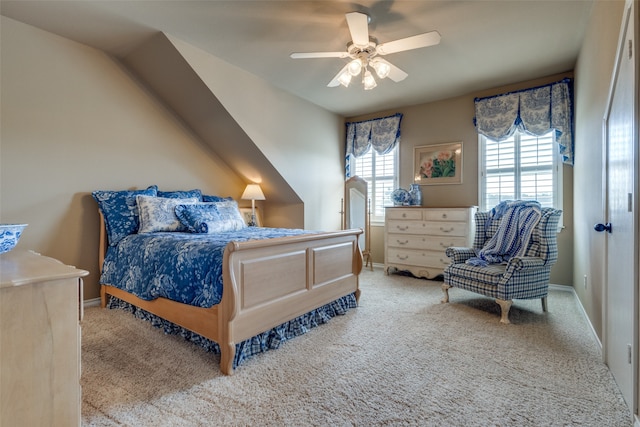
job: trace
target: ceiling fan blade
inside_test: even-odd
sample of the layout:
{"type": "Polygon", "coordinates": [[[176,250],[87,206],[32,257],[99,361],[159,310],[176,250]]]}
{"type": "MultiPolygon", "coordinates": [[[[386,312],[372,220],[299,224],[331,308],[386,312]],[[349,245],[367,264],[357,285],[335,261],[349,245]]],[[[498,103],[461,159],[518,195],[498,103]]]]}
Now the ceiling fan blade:
{"type": "Polygon", "coordinates": [[[339,76],[347,69],[348,65],[349,64],[345,65],[327,85],[329,87],[335,87],[340,85],[340,83],[338,80],[339,76]]]}
{"type": "Polygon", "coordinates": [[[405,79],[408,75],[408,74],[396,66],[385,60],[379,57],[378,56],[375,60],[378,62],[385,63],[390,66],[390,71],[388,76],[386,76],[395,82],[399,82],[405,79]]]}
{"type": "Polygon", "coordinates": [[[369,17],[365,14],[357,12],[352,12],[346,14],[347,23],[351,34],[353,44],[357,47],[363,48],[368,46],[369,42],[368,21],[369,17]]]}
{"type": "Polygon", "coordinates": [[[420,48],[436,45],[440,43],[441,35],[436,31],[429,32],[385,43],[381,44],[376,47],[376,52],[380,55],[385,55],[398,52],[420,48]]]}
{"type": "Polygon", "coordinates": [[[346,58],[349,56],[347,52],[308,52],[304,53],[291,53],[290,57],[294,59],[319,58],[346,58]]]}

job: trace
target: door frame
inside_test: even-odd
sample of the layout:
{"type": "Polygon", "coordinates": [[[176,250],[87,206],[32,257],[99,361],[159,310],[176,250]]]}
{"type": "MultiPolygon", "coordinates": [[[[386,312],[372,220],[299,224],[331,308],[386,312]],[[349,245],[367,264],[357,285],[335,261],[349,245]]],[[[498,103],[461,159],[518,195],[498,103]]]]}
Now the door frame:
{"type": "MultiPolygon", "coordinates": [[[[640,404],[639,388],[640,384],[640,374],[638,370],[640,363],[640,358],[638,354],[640,334],[640,318],[638,313],[640,304],[640,294],[638,290],[640,283],[638,265],[640,265],[639,210],[640,171],[638,155],[640,138],[638,114],[640,110],[639,100],[640,96],[639,61],[638,37],[640,22],[640,13],[637,3],[634,8],[634,0],[626,0],[623,16],[621,23],[613,71],[603,117],[603,196],[604,208],[603,217],[608,221],[608,147],[609,143],[608,134],[608,120],[611,110],[621,61],[630,49],[625,39],[628,26],[630,22],[634,22],[633,46],[631,47],[634,58],[633,95],[633,106],[632,143],[635,148],[633,165],[633,197],[634,227],[634,254],[638,259],[633,272],[634,289],[632,353],[632,364],[633,386],[631,400],[631,409],[635,422],[635,426],[640,426],[640,415],[638,411],[640,404]]],[[[607,359],[609,341],[607,336],[608,308],[608,264],[605,259],[604,265],[603,308],[603,326],[602,355],[603,361],[607,364],[607,359]]],[[[608,254],[608,239],[605,239],[605,254],[608,254]]]]}

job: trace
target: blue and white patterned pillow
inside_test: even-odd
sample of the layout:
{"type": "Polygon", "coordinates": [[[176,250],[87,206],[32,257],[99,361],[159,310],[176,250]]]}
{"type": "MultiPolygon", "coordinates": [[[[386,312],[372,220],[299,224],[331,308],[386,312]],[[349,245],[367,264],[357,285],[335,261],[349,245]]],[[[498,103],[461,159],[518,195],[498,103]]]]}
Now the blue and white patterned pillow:
{"type": "Polygon", "coordinates": [[[214,230],[217,223],[221,223],[221,217],[214,203],[197,203],[199,204],[177,205],[175,208],[175,214],[189,232],[196,233],[209,233],[210,230],[214,230]]]}
{"type": "Polygon", "coordinates": [[[136,233],[139,227],[138,210],[136,200],[136,195],[156,196],[158,190],[154,185],[144,190],[137,190],[111,191],[99,190],[92,192],[92,195],[97,202],[100,210],[104,217],[109,245],[116,245],[120,240],[128,235],[136,233]]]}
{"type": "Polygon", "coordinates": [[[196,233],[216,233],[240,230],[246,226],[238,211],[238,215],[241,221],[240,227],[237,220],[229,216],[226,211],[230,209],[226,206],[222,206],[222,210],[226,213],[223,215],[220,209],[220,203],[229,203],[227,202],[213,202],[211,203],[202,203],[182,205],[177,205],[175,208],[176,215],[189,231],[196,233]]]}
{"type": "Polygon", "coordinates": [[[152,197],[140,195],[136,197],[138,207],[140,224],[138,233],[167,232],[182,231],[188,231],[175,214],[175,207],[180,204],[198,203],[201,199],[196,197],[188,198],[172,198],[152,197]]]}
{"type": "Polygon", "coordinates": [[[202,201],[205,202],[218,202],[227,201],[231,201],[234,199],[231,197],[224,197],[213,195],[204,195],[203,193],[202,197],[202,201]]]}
{"type": "Polygon", "coordinates": [[[234,200],[225,200],[227,201],[214,202],[219,213],[222,221],[226,223],[230,230],[239,230],[247,227],[243,217],[238,208],[237,202],[234,200]]]}
{"type": "Polygon", "coordinates": [[[157,194],[158,197],[169,198],[176,198],[181,199],[192,198],[196,198],[200,201],[202,201],[202,193],[200,189],[192,189],[194,190],[178,191],[158,191],[157,194]]]}

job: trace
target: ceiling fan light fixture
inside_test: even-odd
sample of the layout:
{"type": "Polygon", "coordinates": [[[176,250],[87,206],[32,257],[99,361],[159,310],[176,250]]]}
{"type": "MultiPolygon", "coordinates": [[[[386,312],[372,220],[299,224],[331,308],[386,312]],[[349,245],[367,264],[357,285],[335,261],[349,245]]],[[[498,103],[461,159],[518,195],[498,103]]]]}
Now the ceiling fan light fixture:
{"type": "Polygon", "coordinates": [[[366,70],[363,76],[363,78],[362,82],[365,90],[369,90],[374,89],[377,85],[377,84],[373,76],[369,70],[366,70]]]}
{"type": "Polygon", "coordinates": [[[348,87],[353,77],[362,74],[362,83],[365,90],[370,90],[376,87],[377,83],[369,68],[373,68],[380,79],[388,78],[394,82],[403,81],[409,74],[384,59],[377,57],[394,53],[412,50],[436,45],[440,43],[441,37],[436,30],[379,44],[376,38],[370,35],[368,25],[371,20],[369,15],[359,12],[350,12],[345,15],[352,40],[346,44],[346,51],[293,53],[289,56],[294,59],[315,58],[336,58],[345,59],[349,61],[326,86],[330,87],[343,86],[348,87]]]}
{"type": "Polygon", "coordinates": [[[356,58],[349,63],[347,69],[350,75],[352,76],[356,76],[361,73],[362,67],[362,62],[360,58],[356,58]]]}
{"type": "Polygon", "coordinates": [[[371,64],[379,78],[383,79],[387,77],[389,75],[391,68],[387,63],[377,60],[373,60],[371,64]]]}
{"type": "Polygon", "coordinates": [[[346,70],[342,72],[338,78],[338,82],[345,87],[348,87],[351,81],[352,77],[349,71],[347,70],[346,70]]]}

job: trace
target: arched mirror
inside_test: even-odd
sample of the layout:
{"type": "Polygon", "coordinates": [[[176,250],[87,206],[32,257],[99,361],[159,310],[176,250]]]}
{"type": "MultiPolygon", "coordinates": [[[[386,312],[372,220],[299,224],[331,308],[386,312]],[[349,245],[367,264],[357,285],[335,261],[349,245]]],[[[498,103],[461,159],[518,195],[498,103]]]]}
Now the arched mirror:
{"type": "Polygon", "coordinates": [[[345,183],[345,187],[343,217],[343,229],[362,228],[364,232],[360,237],[359,243],[365,262],[365,266],[369,266],[373,269],[370,250],[370,204],[368,196],[368,190],[367,181],[357,176],[348,179],[345,183]]]}

